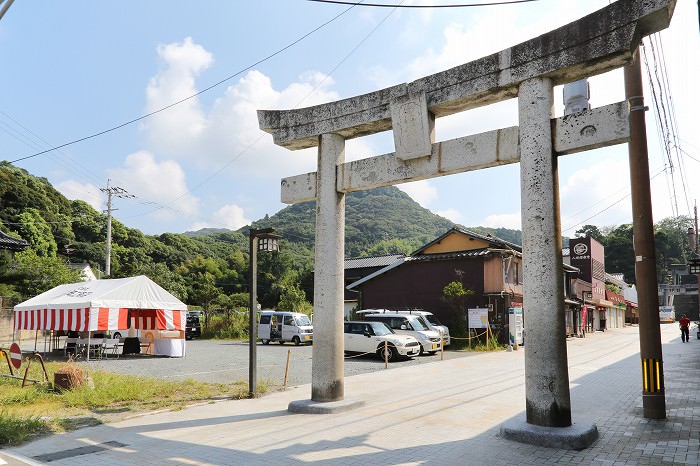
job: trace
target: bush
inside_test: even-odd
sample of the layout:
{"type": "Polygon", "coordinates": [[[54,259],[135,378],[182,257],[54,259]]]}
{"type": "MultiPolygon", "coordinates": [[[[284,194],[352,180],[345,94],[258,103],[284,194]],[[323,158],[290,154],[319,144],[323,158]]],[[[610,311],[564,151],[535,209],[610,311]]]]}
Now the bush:
{"type": "Polygon", "coordinates": [[[247,312],[234,311],[226,314],[214,314],[210,315],[209,324],[203,331],[202,336],[204,338],[233,339],[248,339],[249,320],[247,312]]]}

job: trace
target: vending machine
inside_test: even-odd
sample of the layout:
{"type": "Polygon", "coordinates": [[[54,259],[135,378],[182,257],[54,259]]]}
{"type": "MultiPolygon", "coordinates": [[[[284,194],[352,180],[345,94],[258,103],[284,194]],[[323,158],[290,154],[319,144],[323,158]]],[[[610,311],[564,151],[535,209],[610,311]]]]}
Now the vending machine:
{"type": "Polygon", "coordinates": [[[512,308],[512,306],[509,310],[509,341],[511,345],[523,345],[523,334],[524,330],[523,317],[523,311],[522,307],[518,307],[512,308]]]}

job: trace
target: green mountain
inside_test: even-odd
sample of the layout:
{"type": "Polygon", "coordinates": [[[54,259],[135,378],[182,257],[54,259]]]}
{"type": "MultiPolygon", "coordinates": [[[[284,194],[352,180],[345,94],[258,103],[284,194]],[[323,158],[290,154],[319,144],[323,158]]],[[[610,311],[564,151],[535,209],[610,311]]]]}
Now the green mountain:
{"type": "MultiPolygon", "coordinates": [[[[453,226],[453,222],[437,215],[422,207],[402,191],[395,187],[384,187],[361,192],[351,193],[346,196],[346,219],[345,223],[346,237],[345,252],[347,257],[355,257],[363,255],[399,252],[408,253],[431,241],[453,226]]],[[[287,241],[299,243],[309,248],[313,247],[315,227],[315,201],[288,206],[271,217],[254,222],[254,228],[275,228],[287,241]]]]}

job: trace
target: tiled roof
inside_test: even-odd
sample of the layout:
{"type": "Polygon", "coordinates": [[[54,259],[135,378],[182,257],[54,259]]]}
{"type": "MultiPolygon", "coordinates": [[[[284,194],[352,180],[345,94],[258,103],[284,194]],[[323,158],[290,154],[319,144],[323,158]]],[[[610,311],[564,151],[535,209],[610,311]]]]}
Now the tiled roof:
{"type": "Polygon", "coordinates": [[[424,262],[431,261],[447,260],[459,258],[472,257],[482,257],[493,253],[494,251],[489,248],[483,248],[474,250],[462,251],[424,255],[411,256],[406,258],[406,262],[413,261],[420,261],[424,262]]]}
{"type": "Polygon", "coordinates": [[[8,235],[1,231],[0,232],[0,249],[7,249],[15,251],[21,251],[25,249],[29,246],[29,243],[22,239],[13,237],[8,235]]]}
{"type": "Polygon", "coordinates": [[[481,240],[488,243],[489,247],[493,249],[510,249],[518,252],[522,252],[522,246],[509,242],[491,235],[483,235],[470,231],[459,225],[455,225],[442,235],[412,253],[411,256],[418,256],[425,250],[434,244],[438,243],[448,236],[453,233],[458,233],[472,238],[481,240]]]}
{"type": "Polygon", "coordinates": [[[372,256],[346,259],[344,263],[344,269],[352,269],[374,267],[384,267],[393,263],[399,259],[405,257],[403,254],[392,254],[394,255],[372,256]]]}

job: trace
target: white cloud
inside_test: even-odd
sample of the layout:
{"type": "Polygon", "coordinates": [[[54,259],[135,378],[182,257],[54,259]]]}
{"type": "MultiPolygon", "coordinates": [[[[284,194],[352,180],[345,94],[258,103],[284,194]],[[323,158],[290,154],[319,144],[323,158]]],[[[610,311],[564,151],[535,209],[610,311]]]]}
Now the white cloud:
{"type": "Polygon", "coordinates": [[[521,215],[520,211],[513,213],[499,214],[495,214],[487,216],[479,225],[487,227],[500,228],[521,229],[521,215]]]}
{"type": "MultiPolygon", "coordinates": [[[[213,56],[202,47],[194,43],[191,37],[187,37],[183,42],[157,46],[157,53],[165,65],[150,81],[146,90],[147,100],[147,112],[153,112],[196,93],[195,77],[213,63],[213,56]]],[[[155,143],[160,149],[170,152],[191,154],[194,149],[192,145],[193,140],[204,131],[206,124],[205,116],[200,108],[199,100],[195,97],[177,105],[148,119],[143,125],[151,142],[155,143]]]]}
{"type": "Polygon", "coordinates": [[[109,170],[110,178],[119,180],[120,186],[141,200],[172,206],[177,212],[167,209],[161,209],[157,211],[156,216],[164,221],[176,218],[184,213],[190,215],[197,212],[199,204],[198,199],[190,193],[187,187],[184,171],[176,161],[169,160],[158,162],[150,152],[140,151],[127,156],[122,167],[109,170]]]}
{"type": "MultiPolygon", "coordinates": [[[[292,152],[274,145],[272,137],[258,128],[257,109],[283,109],[314,105],[339,99],[338,93],[329,89],[333,84],[332,78],[317,71],[308,71],[281,90],[275,89],[270,78],[259,71],[253,70],[231,85],[214,102],[209,110],[203,108],[199,100],[194,98],[166,112],[163,118],[160,113],[142,126],[152,151],[164,157],[195,162],[204,170],[218,169],[230,163],[226,173],[261,176],[277,179],[315,169],[315,150],[292,152]]],[[[147,95],[148,101],[147,108],[151,111],[197,92],[196,79],[198,74],[213,62],[211,54],[187,37],[184,42],[158,46],[158,52],[165,65],[149,83],[147,95]]]]}
{"type": "Polygon", "coordinates": [[[215,228],[226,228],[230,230],[237,230],[243,226],[251,224],[251,220],[245,218],[244,210],[238,206],[233,204],[229,204],[222,207],[214,213],[213,221],[205,222],[196,222],[187,229],[191,231],[196,231],[201,229],[210,227],[215,228]]]}
{"type": "Polygon", "coordinates": [[[425,208],[427,208],[438,196],[437,190],[426,180],[407,183],[396,186],[410,196],[415,201],[425,208]]]}
{"type": "Polygon", "coordinates": [[[457,209],[449,208],[451,209],[440,210],[436,212],[438,216],[439,215],[450,220],[455,223],[459,223],[463,220],[463,215],[457,209]]]}
{"type": "Polygon", "coordinates": [[[56,185],[56,189],[60,192],[67,198],[73,200],[82,200],[88,203],[96,210],[101,211],[102,209],[102,200],[100,188],[90,183],[82,183],[72,180],[67,180],[61,182],[56,185]]]}
{"type": "Polygon", "coordinates": [[[618,225],[632,219],[630,195],[629,167],[624,157],[613,158],[611,157],[577,170],[561,183],[560,194],[562,209],[562,231],[564,235],[570,236],[584,224],[607,225],[618,225]]]}

